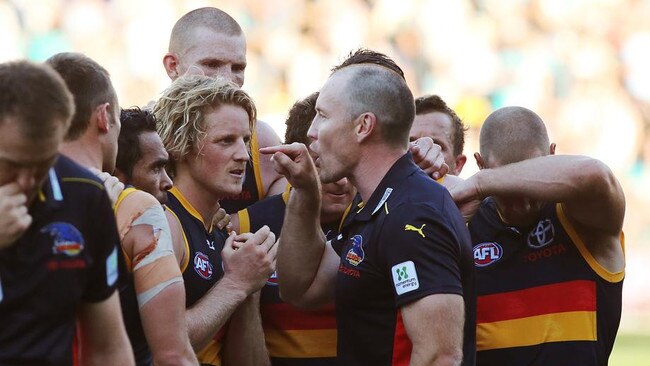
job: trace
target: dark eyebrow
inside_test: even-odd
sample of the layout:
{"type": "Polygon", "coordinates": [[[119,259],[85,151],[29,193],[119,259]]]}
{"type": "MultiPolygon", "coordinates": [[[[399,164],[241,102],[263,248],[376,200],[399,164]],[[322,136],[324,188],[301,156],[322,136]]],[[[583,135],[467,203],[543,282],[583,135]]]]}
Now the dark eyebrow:
{"type": "Polygon", "coordinates": [[[169,159],[157,159],[150,164],[152,168],[153,167],[164,167],[169,163],[169,159]]]}

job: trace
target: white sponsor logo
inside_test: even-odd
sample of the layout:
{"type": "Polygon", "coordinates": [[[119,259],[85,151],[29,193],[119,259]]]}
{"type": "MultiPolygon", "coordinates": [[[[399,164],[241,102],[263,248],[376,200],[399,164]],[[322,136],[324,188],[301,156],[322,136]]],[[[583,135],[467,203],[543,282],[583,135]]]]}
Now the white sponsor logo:
{"type": "Polygon", "coordinates": [[[528,245],[533,248],[540,248],[548,245],[553,242],[555,232],[554,231],[554,227],[552,223],[548,218],[543,220],[539,221],[535,228],[529,233],[527,240],[528,245]]]}
{"type": "Polygon", "coordinates": [[[408,292],[416,290],[419,288],[419,282],[415,266],[412,261],[407,261],[398,264],[392,267],[391,271],[394,284],[397,295],[401,295],[408,292]]]}

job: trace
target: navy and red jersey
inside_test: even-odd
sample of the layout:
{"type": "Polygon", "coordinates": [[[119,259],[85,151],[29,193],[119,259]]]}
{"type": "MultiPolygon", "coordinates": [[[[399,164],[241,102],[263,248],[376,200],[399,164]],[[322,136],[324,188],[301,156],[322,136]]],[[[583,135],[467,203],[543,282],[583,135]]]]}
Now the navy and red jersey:
{"type": "Polygon", "coordinates": [[[338,362],[342,365],[409,365],[412,347],[403,325],[400,310],[402,306],[434,294],[457,294],[463,296],[465,305],[464,351],[464,365],[473,365],[475,354],[475,302],[474,273],[470,237],[463,219],[446,189],[434,181],[414,164],[409,152],[394,164],[384,177],[367,202],[362,203],[359,194],[344,221],[340,235],[331,244],[341,258],[336,285],[336,309],[338,328],[338,362]]]}
{"type": "MultiPolygon", "coordinates": [[[[267,349],[273,366],[332,366],[336,364],[336,322],[334,304],[315,310],[302,310],[282,301],[279,294],[277,279],[275,272],[262,289],[260,308],[267,349]]],[[[245,209],[238,212],[239,223],[241,232],[255,232],[266,224],[276,236],[280,236],[287,202],[289,197],[289,186],[286,191],[282,194],[272,196],[260,201],[245,209]]],[[[336,231],[336,222],[333,227],[325,226],[323,228],[329,239],[336,231]]]]}
{"type": "MultiPolygon", "coordinates": [[[[172,187],[168,192],[167,208],[180,222],[185,243],[185,258],[181,266],[185,286],[186,300],[186,308],[191,307],[209,291],[224,275],[223,265],[221,255],[227,236],[224,231],[211,230],[207,229],[201,216],[176,187],[172,187]]],[[[197,356],[203,364],[220,365],[220,355],[224,330],[222,329],[214,338],[197,356]]]]}
{"type": "Polygon", "coordinates": [[[477,313],[477,365],[607,365],[620,321],[622,288],[624,272],[611,273],[597,263],[565,215],[562,204],[548,204],[544,207],[536,224],[529,228],[507,227],[501,220],[494,200],[487,198],[469,224],[474,247],[474,260],[477,271],[478,308],[477,313]]]}
{"type": "Polygon", "coordinates": [[[102,184],[92,173],[63,156],[59,156],[57,163],[49,170],[49,176],[29,210],[33,223],[16,243],[0,251],[0,364],[59,365],[69,365],[73,364],[72,347],[77,312],[81,304],[104,301],[112,295],[118,282],[119,240],[111,204],[102,184]]]}
{"type": "Polygon", "coordinates": [[[265,197],[264,187],[263,185],[260,167],[259,145],[256,130],[253,130],[250,143],[251,156],[246,166],[245,176],[241,193],[233,196],[227,197],[219,201],[221,207],[229,214],[233,214],[251,205],[265,197]]]}

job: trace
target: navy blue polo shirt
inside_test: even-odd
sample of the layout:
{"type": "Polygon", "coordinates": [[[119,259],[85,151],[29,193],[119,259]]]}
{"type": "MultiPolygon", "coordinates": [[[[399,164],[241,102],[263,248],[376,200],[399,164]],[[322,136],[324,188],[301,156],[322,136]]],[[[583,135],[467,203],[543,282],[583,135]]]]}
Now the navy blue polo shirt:
{"type": "Polygon", "coordinates": [[[118,276],[118,235],[111,203],[102,184],[93,174],[64,156],[60,156],[37,198],[29,209],[33,221],[30,227],[16,243],[0,251],[0,364],[59,365],[72,365],[72,345],[77,311],[81,303],[101,302],[111,296],[116,287],[118,276]]]}
{"type": "Polygon", "coordinates": [[[402,306],[432,294],[459,294],[465,298],[464,364],[473,366],[475,357],[475,296],[473,262],[470,236],[463,219],[447,190],[429,177],[413,163],[412,156],[408,152],[392,166],[366,203],[362,203],[359,194],[353,203],[353,208],[345,219],[340,235],[332,241],[332,246],[341,258],[336,284],[336,308],[338,331],[338,361],[340,365],[352,366],[357,365],[408,365],[412,346],[403,325],[400,310],[402,306]]]}

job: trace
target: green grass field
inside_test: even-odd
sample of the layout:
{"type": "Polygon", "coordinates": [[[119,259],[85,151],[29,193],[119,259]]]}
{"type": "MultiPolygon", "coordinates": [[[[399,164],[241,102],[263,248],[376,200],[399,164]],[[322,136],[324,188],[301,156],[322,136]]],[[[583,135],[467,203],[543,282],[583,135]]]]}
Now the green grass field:
{"type": "Polygon", "coordinates": [[[650,366],[650,334],[645,334],[641,335],[635,334],[618,334],[609,362],[609,366],[650,366]]]}

